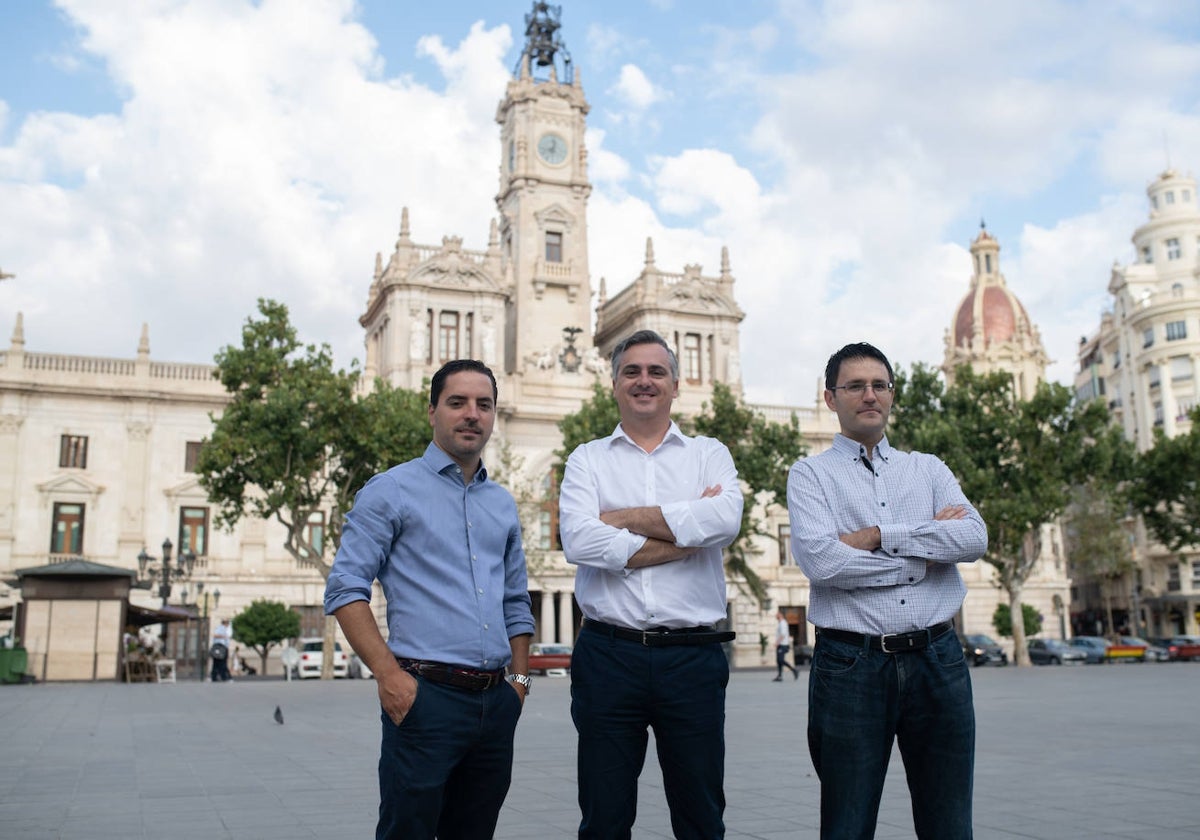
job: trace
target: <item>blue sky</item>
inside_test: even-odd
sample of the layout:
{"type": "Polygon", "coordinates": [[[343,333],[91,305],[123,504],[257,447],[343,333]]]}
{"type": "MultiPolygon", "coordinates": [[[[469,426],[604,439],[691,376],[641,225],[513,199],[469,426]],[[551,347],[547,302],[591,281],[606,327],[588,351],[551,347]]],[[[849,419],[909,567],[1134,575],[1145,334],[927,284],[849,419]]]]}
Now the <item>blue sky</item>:
{"type": "MultiPolygon", "coordinates": [[[[1200,170],[1200,15],[1174,2],[1019,2],[983,4],[939,0],[562,2],[562,34],[589,98],[590,244],[593,288],[603,276],[611,294],[636,277],[650,235],[661,269],[699,263],[713,274],[727,245],[742,307],[742,372],[752,400],[810,405],[825,357],[847,340],[873,340],[901,363],[941,361],[945,331],[970,279],[967,249],[983,218],[1002,246],[1001,269],[1042,332],[1056,380],[1070,381],[1078,338],[1097,327],[1112,263],[1132,261],[1130,235],[1147,217],[1144,187],[1165,168],[1200,170]]],[[[341,364],[362,356],[361,315],[377,251],[391,252],[402,207],[409,207],[416,241],[433,244],[454,233],[475,249],[486,245],[500,154],[494,111],[521,47],[527,2],[398,3],[393,0],[60,0],[15,0],[0,6],[0,28],[12,35],[0,55],[0,267],[18,277],[0,284],[0,330],[24,313],[27,350],[131,357],[145,321],[156,360],[209,361],[264,295],[288,302],[305,339],[332,343],[341,364]]]]}

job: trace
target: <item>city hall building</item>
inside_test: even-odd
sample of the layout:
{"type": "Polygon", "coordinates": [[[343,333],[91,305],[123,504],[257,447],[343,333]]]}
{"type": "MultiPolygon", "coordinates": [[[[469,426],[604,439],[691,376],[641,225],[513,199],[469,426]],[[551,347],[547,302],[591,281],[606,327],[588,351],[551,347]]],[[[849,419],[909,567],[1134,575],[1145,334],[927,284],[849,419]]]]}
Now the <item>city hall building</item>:
{"type": "MultiPolygon", "coordinates": [[[[503,459],[506,482],[523,505],[524,531],[538,641],[573,643],[581,616],[573,598],[573,571],[559,550],[552,468],[562,438],[556,424],[591,397],[593,382],[610,382],[609,351],[621,338],[638,329],[656,329],[676,350],[680,365],[679,414],[697,414],[719,381],[741,394],[740,345],[744,315],[737,303],[732,256],[722,248],[715,272],[693,263],[676,270],[659,266],[648,238],[641,273],[611,295],[603,278],[595,289],[589,269],[587,98],[558,38],[558,21],[535,8],[524,51],[497,109],[499,171],[497,211],[482,248],[467,248],[457,235],[431,245],[412,241],[406,207],[392,252],[377,255],[360,324],[364,335],[366,383],[379,376],[396,386],[417,389],[446,361],[462,357],[480,358],[497,373],[501,397],[496,430],[484,459],[494,469],[503,459]]],[[[234,616],[258,598],[282,601],[301,614],[302,635],[321,634],[322,576],[284,551],[284,528],[273,521],[245,519],[230,533],[214,528],[215,512],[193,472],[197,454],[228,398],[207,364],[153,361],[150,329],[144,325],[133,359],[69,356],[25,348],[23,321],[18,314],[7,349],[0,351],[0,635],[15,613],[32,672],[40,679],[106,679],[120,673],[118,642],[106,628],[155,619],[162,607],[157,585],[129,587],[161,567],[163,554],[186,559],[185,574],[173,583],[171,619],[168,651],[185,674],[202,670],[208,622],[234,616]],[[31,575],[55,578],[37,599],[22,602],[20,582],[31,575]]],[[[1028,388],[1042,377],[1047,359],[1036,330],[999,272],[999,244],[984,230],[971,246],[974,264],[965,298],[951,315],[944,365],[948,373],[963,362],[1010,371],[1028,388]]],[[[769,535],[754,544],[750,560],[768,588],[765,605],[730,580],[727,624],[739,634],[728,652],[735,667],[767,664],[766,639],[773,638],[776,608],[785,611],[797,644],[813,643],[813,628],[807,622],[808,584],[790,556],[786,510],[761,510],[769,535]]],[[[1058,530],[1050,529],[1041,563],[1024,595],[1047,619],[1043,634],[1058,636],[1070,586],[1058,530]]],[[[991,614],[1002,599],[991,566],[982,561],[961,568],[970,590],[959,621],[963,632],[992,633],[991,614]]],[[[797,417],[810,455],[826,449],[838,427],[836,418],[819,398],[814,406],[753,406],[773,421],[797,417]]],[[[326,524],[320,514],[307,524],[313,545],[321,545],[326,524]]],[[[380,596],[373,603],[382,625],[386,611],[380,596]]]]}

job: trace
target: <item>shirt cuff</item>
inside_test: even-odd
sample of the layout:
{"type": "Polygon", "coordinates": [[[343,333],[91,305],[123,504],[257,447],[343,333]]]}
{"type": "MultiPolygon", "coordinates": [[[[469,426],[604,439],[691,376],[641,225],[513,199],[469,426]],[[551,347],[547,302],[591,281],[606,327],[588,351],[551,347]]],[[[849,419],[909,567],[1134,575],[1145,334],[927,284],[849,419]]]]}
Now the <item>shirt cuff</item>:
{"type": "Polygon", "coordinates": [[[646,544],[647,537],[635,534],[625,529],[621,529],[618,534],[610,543],[603,556],[604,564],[614,571],[628,574],[634,570],[627,568],[628,561],[646,544]]]}
{"type": "Polygon", "coordinates": [[[691,502],[686,500],[660,505],[660,510],[664,520],[675,538],[675,546],[686,547],[690,545],[689,540],[698,541],[700,530],[695,517],[692,512],[691,502]]]}

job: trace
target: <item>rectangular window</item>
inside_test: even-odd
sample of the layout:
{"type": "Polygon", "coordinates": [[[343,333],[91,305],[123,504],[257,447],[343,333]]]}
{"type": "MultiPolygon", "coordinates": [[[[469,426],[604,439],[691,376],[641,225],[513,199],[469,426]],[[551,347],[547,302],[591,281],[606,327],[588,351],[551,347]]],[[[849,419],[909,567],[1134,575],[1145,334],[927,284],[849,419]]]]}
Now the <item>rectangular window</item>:
{"type": "Polygon", "coordinates": [[[464,316],[463,339],[461,349],[461,358],[474,358],[473,345],[473,313],[468,313],[464,316]]]}
{"type": "Polygon", "coordinates": [[[196,441],[190,441],[185,443],[185,463],[184,468],[185,472],[195,472],[203,443],[196,441]]]}
{"type": "Polygon", "coordinates": [[[1156,388],[1160,386],[1161,382],[1161,370],[1159,366],[1155,365],[1149,365],[1146,369],[1147,378],[1149,387],[1156,388]]]}
{"type": "Polygon", "coordinates": [[[561,263],[563,260],[563,234],[559,232],[548,231],[546,234],[545,245],[545,258],[547,262],[554,263],[561,263]]]}
{"type": "Polygon", "coordinates": [[[1143,246],[1141,251],[1142,255],[1142,262],[1148,264],[1153,262],[1152,255],[1152,249],[1148,246],[1143,246]]]}
{"type": "Polygon", "coordinates": [[[1154,426],[1162,426],[1164,422],[1164,412],[1162,402],[1157,402],[1153,404],[1154,420],[1154,426]]]}
{"type": "Polygon", "coordinates": [[[325,533],[325,513],[317,511],[310,514],[303,532],[303,538],[313,549],[317,557],[323,556],[323,545],[325,533]]]}
{"type": "Polygon", "coordinates": [[[695,384],[701,382],[701,337],[697,334],[684,334],[683,351],[683,377],[687,382],[695,384]]]}
{"type": "Polygon", "coordinates": [[[779,566],[788,566],[793,565],[791,552],[790,539],[790,524],[779,524],[778,530],[779,566]]]}
{"type": "Polygon", "coordinates": [[[425,333],[425,348],[426,364],[433,364],[433,338],[435,331],[434,312],[430,308],[427,312],[427,321],[425,333]]]}
{"type": "Polygon", "coordinates": [[[1172,381],[1177,382],[1185,380],[1189,380],[1193,378],[1193,366],[1191,358],[1187,356],[1179,356],[1170,358],[1170,374],[1172,381]]]}
{"type": "Polygon", "coordinates": [[[1190,190],[1184,189],[1182,192],[1182,200],[1184,203],[1188,203],[1191,201],[1191,197],[1190,190]]]}
{"type": "Polygon", "coordinates": [[[1168,191],[1165,195],[1167,205],[1171,205],[1175,203],[1175,197],[1173,191],[1168,191]]]}
{"type": "Polygon", "coordinates": [[[60,459],[59,466],[63,468],[69,468],[86,469],[87,463],[88,437],[77,435],[62,435],[60,439],[60,459]]]}
{"type": "Polygon", "coordinates": [[[553,469],[547,471],[541,483],[543,501],[539,513],[539,548],[558,551],[562,549],[559,526],[559,493],[555,476],[553,469]]]}
{"type": "Polygon", "coordinates": [[[1167,256],[1169,260],[1178,260],[1181,256],[1181,250],[1179,238],[1168,238],[1165,243],[1167,250],[1167,256]]]}
{"type": "Polygon", "coordinates": [[[1186,339],[1187,337],[1186,321],[1181,320],[1166,323],[1166,340],[1171,341],[1186,339]]]}
{"type": "Polygon", "coordinates": [[[1143,335],[1143,348],[1151,347],[1154,343],[1154,332],[1152,327],[1145,329],[1143,335]]]}
{"type": "Polygon", "coordinates": [[[1192,568],[1192,585],[1193,589],[1200,588],[1200,561],[1193,560],[1191,564],[1192,568]]]}
{"type": "Polygon", "coordinates": [[[50,554],[81,555],[85,513],[85,505],[72,503],[54,503],[53,510],[52,530],[50,554]]]}
{"type": "Polygon", "coordinates": [[[300,629],[298,637],[323,637],[325,619],[323,605],[292,605],[291,610],[300,616],[300,629]]]}
{"type": "Polygon", "coordinates": [[[207,542],[209,509],[205,507],[182,507],[180,513],[178,543],[180,553],[189,549],[198,556],[205,556],[207,552],[207,542]]]}
{"type": "Polygon", "coordinates": [[[1181,588],[1181,578],[1179,564],[1172,562],[1168,566],[1168,571],[1167,590],[1170,592],[1178,592],[1181,588]]]}
{"type": "Polygon", "coordinates": [[[459,325],[459,316],[457,312],[440,312],[439,317],[438,346],[438,361],[443,364],[458,357],[459,325]]]}

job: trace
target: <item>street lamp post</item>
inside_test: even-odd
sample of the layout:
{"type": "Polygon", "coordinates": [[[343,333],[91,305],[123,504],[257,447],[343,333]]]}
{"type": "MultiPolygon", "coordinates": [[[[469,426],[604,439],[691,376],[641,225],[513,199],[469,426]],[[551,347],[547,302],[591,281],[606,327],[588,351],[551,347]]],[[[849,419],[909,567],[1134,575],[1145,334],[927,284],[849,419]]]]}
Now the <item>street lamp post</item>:
{"type": "Polygon", "coordinates": [[[196,638],[196,654],[198,679],[203,682],[207,656],[205,652],[205,646],[208,636],[212,636],[208,626],[210,598],[213,611],[217,609],[219,603],[220,589],[215,589],[210,592],[205,591],[205,583],[199,580],[196,584],[197,594],[197,607],[201,604],[201,595],[203,595],[202,621],[198,623],[196,638]]]}
{"type": "MultiPolygon", "coordinates": [[[[150,556],[144,546],[138,557],[139,577],[151,586],[158,581],[158,594],[161,599],[162,607],[166,607],[172,591],[172,580],[176,582],[190,578],[194,568],[197,555],[189,548],[179,553],[175,566],[171,565],[173,546],[169,538],[163,540],[161,558],[150,556]],[[157,559],[161,559],[161,568],[155,569],[153,563],[157,559]]],[[[161,637],[165,654],[167,638],[167,623],[163,621],[161,637]]]]}

